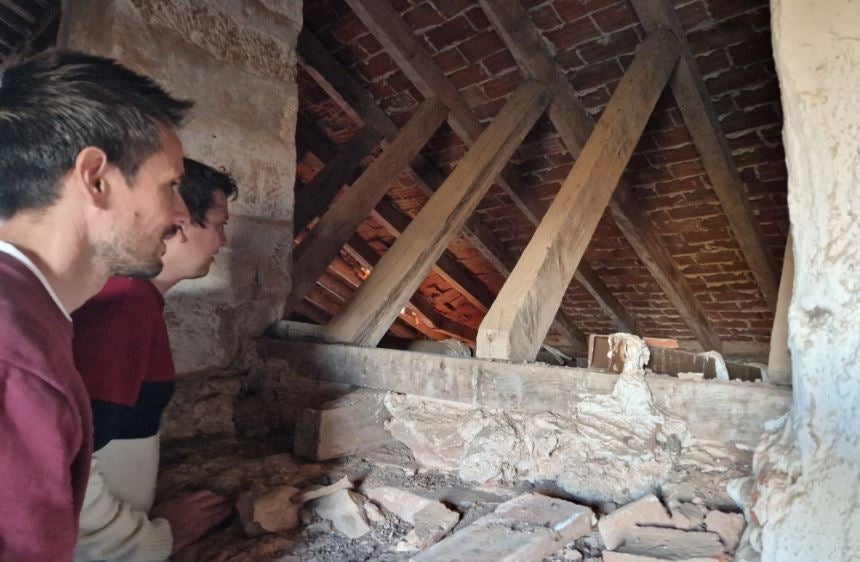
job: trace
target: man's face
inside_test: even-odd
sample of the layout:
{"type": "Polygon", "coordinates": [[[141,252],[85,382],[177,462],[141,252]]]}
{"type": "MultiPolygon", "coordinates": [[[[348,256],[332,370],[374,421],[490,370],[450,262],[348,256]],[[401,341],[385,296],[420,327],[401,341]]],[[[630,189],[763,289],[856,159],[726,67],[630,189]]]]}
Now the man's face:
{"type": "Polygon", "coordinates": [[[205,214],[205,224],[201,226],[190,222],[183,225],[181,233],[167,241],[167,252],[165,256],[165,274],[171,277],[186,279],[200,278],[207,275],[218,251],[227,244],[227,240],[225,228],[229,218],[228,205],[226,195],[221,191],[214,191],[213,196],[213,207],[207,210],[205,214]]]}
{"type": "Polygon", "coordinates": [[[188,222],[188,211],[178,192],[178,185],[183,173],[183,151],[180,139],[171,131],[161,127],[162,149],[142,162],[130,186],[117,167],[105,175],[105,180],[110,182],[112,200],[115,214],[108,240],[96,243],[96,252],[111,274],[148,278],[156,276],[163,268],[162,257],[166,249],[165,241],[173,236],[181,222],[188,222]]]}

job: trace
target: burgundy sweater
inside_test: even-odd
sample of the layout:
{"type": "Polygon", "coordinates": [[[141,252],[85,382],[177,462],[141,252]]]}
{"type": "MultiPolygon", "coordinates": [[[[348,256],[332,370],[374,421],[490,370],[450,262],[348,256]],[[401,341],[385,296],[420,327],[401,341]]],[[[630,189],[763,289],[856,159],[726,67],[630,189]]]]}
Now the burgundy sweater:
{"type": "Polygon", "coordinates": [[[72,359],[72,326],[36,276],[22,262],[0,251],[0,507],[0,561],[37,562],[72,561],[80,512],[88,479],[92,449],[92,422],[87,392],[72,359]]]}

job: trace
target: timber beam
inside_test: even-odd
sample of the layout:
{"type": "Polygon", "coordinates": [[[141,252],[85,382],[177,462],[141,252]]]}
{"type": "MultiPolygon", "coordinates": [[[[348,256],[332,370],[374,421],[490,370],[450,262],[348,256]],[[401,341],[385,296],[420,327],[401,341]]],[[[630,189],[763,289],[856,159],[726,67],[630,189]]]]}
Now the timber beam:
{"type": "MultiPolygon", "coordinates": [[[[457,402],[487,408],[510,409],[525,412],[571,412],[583,400],[612,393],[618,380],[618,374],[583,369],[535,364],[516,364],[468,358],[451,357],[388,349],[286,341],[267,339],[258,343],[262,358],[286,360],[294,372],[318,380],[457,402]]],[[[791,391],[768,385],[716,381],[687,381],[664,375],[645,374],[645,379],[657,407],[685,421],[693,438],[739,444],[754,448],[759,443],[765,422],[779,417],[789,410],[792,398],[791,391]]]]}
{"type": "MultiPolygon", "coordinates": [[[[594,123],[580,102],[572,86],[563,71],[556,63],[537,29],[530,21],[528,14],[519,1],[480,0],[483,9],[506,44],[526,77],[545,83],[554,95],[548,114],[567,149],[574,158],[578,158],[594,129],[594,123]]],[[[636,253],[678,312],[682,319],[705,349],[721,349],[722,344],[707,316],[685,278],[660,240],[652,223],[638,207],[633,194],[626,181],[621,179],[609,204],[609,209],[617,225],[636,253]]]]}
{"type": "Polygon", "coordinates": [[[670,31],[657,29],[646,38],[619,84],[583,150],[523,253],[516,267],[480,326],[477,349],[477,356],[519,362],[534,360],[549,329],[554,312],[558,307],[641,135],[657,101],[679,57],[678,41],[670,31]]]}
{"type": "Polygon", "coordinates": [[[494,121],[481,136],[436,193],[421,210],[396,242],[382,257],[376,269],[362,285],[355,297],[327,326],[326,332],[332,340],[375,346],[439,257],[464,224],[501,170],[549,103],[550,97],[543,86],[529,81],[517,90],[494,121]]]}

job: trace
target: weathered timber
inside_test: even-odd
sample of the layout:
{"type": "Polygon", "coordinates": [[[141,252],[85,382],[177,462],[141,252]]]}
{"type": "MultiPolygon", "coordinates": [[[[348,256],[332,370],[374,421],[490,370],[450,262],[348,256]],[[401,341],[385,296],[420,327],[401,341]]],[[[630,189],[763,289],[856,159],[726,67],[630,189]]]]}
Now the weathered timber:
{"type": "Polygon", "coordinates": [[[519,496],[500,505],[495,511],[484,516],[468,526],[411,558],[410,562],[462,561],[477,562],[523,562],[543,560],[569,543],[591,531],[594,515],[591,509],[571,502],[534,493],[519,496]]]}
{"type": "MultiPolygon", "coordinates": [[[[582,369],[535,364],[514,364],[496,361],[450,357],[389,349],[270,340],[260,340],[259,347],[263,358],[285,359],[296,373],[313,379],[441,399],[490,408],[512,409],[529,412],[570,412],[582,400],[595,395],[607,395],[613,391],[619,375],[582,369]]],[[[764,423],[785,413],[791,407],[791,390],[755,383],[681,380],[670,376],[648,374],[645,378],[657,405],[667,412],[685,421],[695,438],[754,446],[758,444],[764,423]]]]}
{"type": "Polygon", "coordinates": [[[523,361],[534,360],[573,275],[652,112],[658,98],[679,56],[677,40],[670,31],[656,30],[646,38],[617,88],[587,143],[523,254],[479,328],[477,351],[478,357],[523,361]]]}
{"type": "Polygon", "coordinates": [[[754,214],[709,93],[687,42],[683,28],[670,0],[633,0],[633,5],[644,28],[648,31],[661,27],[670,29],[681,39],[681,59],[676,70],[669,83],[688,130],[698,151],[715,193],[719,199],[727,219],[763,296],[772,310],[776,310],[779,288],[779,270],[766,242],[759,222],[754,214]]]}
{"type": "MultiPolygon", "coordinates": [[[[356,116],[369,126],[376,128],[390,140],[396,135],[398,129],[396,124],[378,107],[373,99],[326,50],[324,46],[307,30],[303,30],[299,37],[298,50],[303,66],[344,111],[356,116]]],[[[473,214],[468,220],[461,233],[493,266],[505,276],[509,275],[516,263],[517,258],[480,218],[473,214]]],[[[611,318],[620,320],[619,329],[631,331],[625,321],[629,316],[603,283],[585,264],[581,264],[582,276],[577,273],[577,278],[596,299],[611,318]]],[[[430,198],[444,182],[445,176],[420,154],[414,160],[412,166],[418,180],[416,185],[430,198]]],[[[477,287],[471,288],[457,277],[457,272],[447,265],[444,254],[440,259],[438,273],[450,283],[467,291],[464,296],[477,306],[476,301],[483,303],[481,310],[486,311],[495,298],[485,298],[477,287]]],[[[586,351],[586,337],[560,309],[552,326],[577,351],[586,351]]],[[[384,219],[386,214],[384,206],[378,206],[376,218],[384,219]]],[[[393,221],[381,222],[385,226],[396,226],[393,221]]],[[[397,237],[403,229],[391,233],[397,237]]]]}
{"type": "Polygon", "coordinates": [[[384,148],[381,153],[342,196],[329,207],[320,220],[295,250],[293,286],[284,310],[288,315],[304,297],[334,257],[376,205],[398,177],[445,119],[447,112],[445,108],[438,100],[432,98],[422,103],[412,118],[398,135],[395,141],[384,148]]]}
{"type": "Polygon", "coordinates": [[[788,344],[788,311],[793,291],[794,264],[792,236],[789,232],[784,253],[783,266],[780,283],[778,302],[771,333],[767,371],[770,381],[786,384],[791,384],[791,356],[788,344]]]}
{"type": "Polygon", "coordinates": [[[334,155],[308,184],[297,190],[294,217],[294,232],[299,233],[322,213],[337,193],[350,181],[361,162],[381,142],[382,136],[376,129],[370,127],[363,127],[334,155]]]}
{"type": "MultiPolygon", "coordinates": [[[[519,2],[503,2],[499,0],[480,0],[483,8],[526,76],[547,84],[554,96],[547,113],[574,159],[579,156],[594,128],[593,123],[564,73],[556,63],[535,26],[531,24],[526,11],[519,2]]],[[[721,343],[707,317],[685,279],[660,240],[652,223],[639,209],[626,182],[622,178],[608,206],[619,228],[661,288],[676,308],[682,318],[703,346],[708,349],[721,349],[721,343]]],[[[615,307],[604,307],[611,317],[615,307]]]]}
{"type": "MultiPolygon", "coordinates": [[[[439,97],[449,109],[449,123],[461,139],[470,146],[479,138],[483,128],[463,97],[434,61],[421,41],[417,39],[399,15],[388,3],[369,0],[346,0],[354,12],[385,47],[387,52],[425,97],[439,97]]],[[[538,199],[535,193],[527,189],[518,172],[510,165],[501,170],[498,183],[514,204],[532,224],[538,225],[546,209],[546,205],[538,199]]],[[[602,308],[613,307],[616,312],[611,317],[623,317],[619,302],[599,301],[600,295],[610,293],[601,282],[599,286],[586,288],[595,297],[602,308]]],[[[493,249],[492,241],[488,239],[486,231],[472,225],[474,218],[469,221],[471,235],[470,240],[481,248],[493,249]]],[[[574,333],[572,321],[559,309],[558,320],[554,327],[566,337],[574,333]]],[[[584,285],[589,279],[599,281],[596,275],[577,278],[584,285]]],[[[583,350],[585,343],[583,339],[572,342],[577,349],[583,350]]],[[[506,274],[512,270],[513,265],[508,262],[506,274]]],[[[495,251],[495,255],[501,256],[500,251],[495,251]]]]}
{"type": "Polygon", "coordinates": [[[498,173],[508,160],[549,102],[549,96],[541,85],[527,82],[517,90],[492,124],[472,147],[443,185],[423,208],[407,229],[382,258],[374,272],[362,285],[355,297],[326,328],[332,339],[366,345],[376,345],[399,311],[419,285],[435,262],[472,213],[498,173]]]}

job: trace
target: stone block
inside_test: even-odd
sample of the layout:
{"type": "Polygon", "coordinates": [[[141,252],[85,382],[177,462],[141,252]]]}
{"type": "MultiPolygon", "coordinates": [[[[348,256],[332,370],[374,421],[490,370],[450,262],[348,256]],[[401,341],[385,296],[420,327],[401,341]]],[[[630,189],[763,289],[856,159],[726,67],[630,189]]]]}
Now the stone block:
{"type": "Polygon", "coordinates": [[[672,522],[669,514],[658,498],[653,495],[649,495],[624,506],[601,519],[598,523],[598,527],[602,540],[608,550],[613,550],[623,543],[627,533],[638,525],[658,525],[671,526],[672,522]]]}
{"type": "Polygon", "coordinates": [[[245,492],[239,496],[236,507],[240,517],[240,521],[245,532],[250,537],[258,536],[268,532],[283,532],[296,527],[299,523],[299,513],[301,506],[291,500],[299,490],[290,486],[283,486],[261,493],[251,491],[245,492]]]}
{"type": "Polygon", "coordinates": [[[472,562],[525,562],[540,560],[562,548],[567,544],[590,531],[594,516],[591,509],[566,501],[533,493],[522,495],[500,505],[494,512],[482,517],[464,529],[443,540],[425,551],[412,557],[412,562],[423,562],[443,560],[468,560],[472,562]]]}
{"type": "Polygon", "coordinates": [[[371,500],[385,509],[393,513],[403,520],[411,524],[415,524],[415,517],[417,513],[430,506],[438,502],[424,497],[403,489],[391,486],[379,486],[370,488],[362,488],[361,492],[371,500]]]}
{"type": "Polygon", "coordinates": [[[414,530],[416,535],[418,548],[422,550],[436,543],[441,539],[459,522],[460,516],[457,512],[451,510],[441,503],[434,502],[414,514],[414,530]]]}
{"type": "Polygon", "coordinates": [[[737,546],[745,525],[744,517],[738,513],[729,513],[713,510],[708,513],[704,519],[706,530],[717,533],[725,546],[729,551],[733,551],[737,546]]]}
{"type": "Polygon", "coordinates": [[[370,527],[363,507],[364,499],[360,494],[346,489],[341,489],[315,501],[313,507],[316,513],[322,518],[329,520],[337,531],[352,539],[358,538],[370,532],[370,527]]]}
{"type": "Polygon", "coordinates": [[[700,558],[716,560],[725,560],[724,547],[718,535],[710,532],[686,531],[669,528],[657,527],[641,527],[637,526],[627,530],[624,537],[624,542],[616,550],[623,553],[648,556],[665,560],[680,560],[692,558],[700,558]]]}

